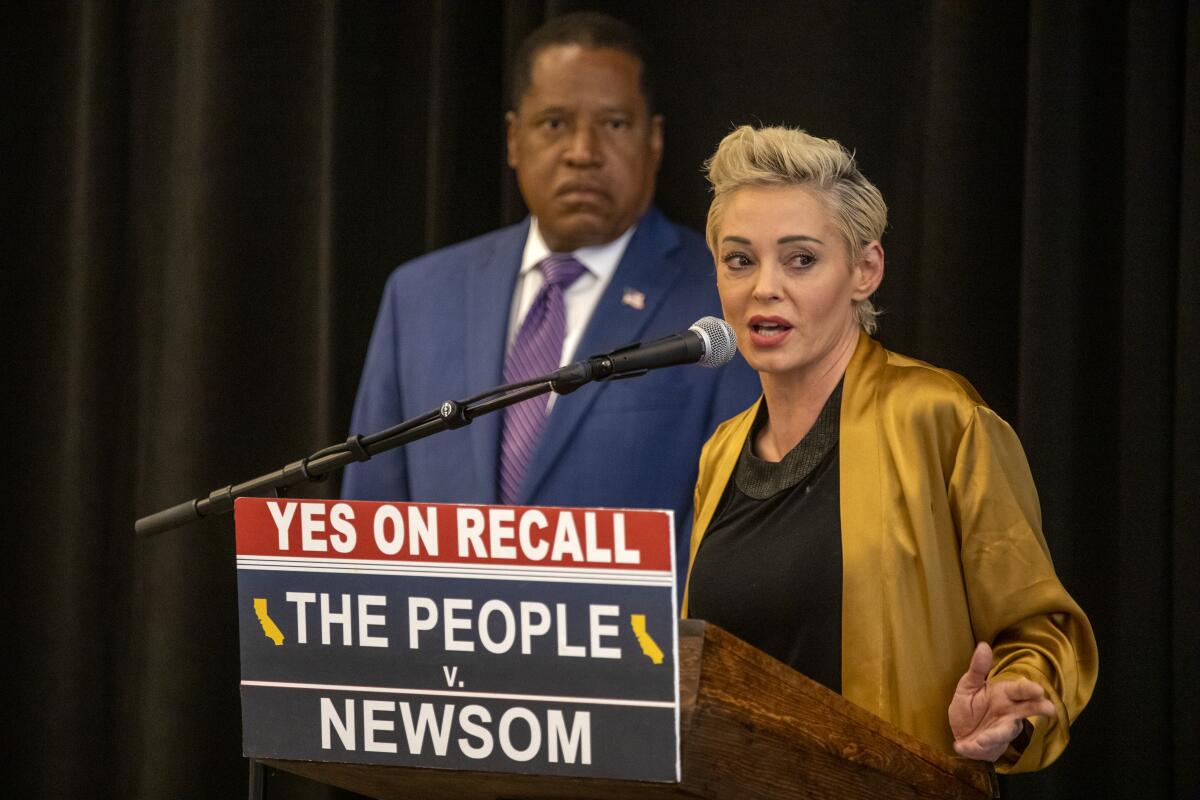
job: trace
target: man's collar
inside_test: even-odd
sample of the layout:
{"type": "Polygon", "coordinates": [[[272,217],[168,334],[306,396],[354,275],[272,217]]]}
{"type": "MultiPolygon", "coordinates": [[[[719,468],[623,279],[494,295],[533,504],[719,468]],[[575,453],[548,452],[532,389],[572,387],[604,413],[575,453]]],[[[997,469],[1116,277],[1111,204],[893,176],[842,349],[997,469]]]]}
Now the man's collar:
{"type": "MultiPolygon", "coordinates": [[[[606,244],[580,248],[572,252],[574,257],[595,277],[601,281],[607,281],[615,271],[638,225],[634,224],[616,239],[606,244]]],[[[540,232],[537,220],[534,216],[531,220],[522,259],[520,272],[522,276],[535,267],[551,252],[545,242],[540,232]]]]}

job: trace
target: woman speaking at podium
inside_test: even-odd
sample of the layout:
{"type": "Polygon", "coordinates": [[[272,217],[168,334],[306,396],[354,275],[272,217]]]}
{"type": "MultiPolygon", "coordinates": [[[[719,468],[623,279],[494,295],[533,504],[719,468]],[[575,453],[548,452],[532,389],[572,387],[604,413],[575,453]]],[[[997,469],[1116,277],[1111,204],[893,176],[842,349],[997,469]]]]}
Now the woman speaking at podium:
{"type": "Polygon", "coordinates": [[[709,620],[928,743],[966,757],[994,761],[1001,772],[1029,771],[1051,764],[1068,742],[1068,726],[1089,701],[1099,665],[1090,623],[1056,577],[1041,527],[1039,503],[1024,453],[1014,432],[959,375],[883,349],[872,337],[876,313],[869,299],[884,277],[885,202],[843,146],[793,129],[740,127],[724,139],[707,165],[714,196],[706,225],[724,316],[737,332],[739,349],[761,378],[763,393],[758,403],[719,427],[701,454],[684,615],[709,620]]]}

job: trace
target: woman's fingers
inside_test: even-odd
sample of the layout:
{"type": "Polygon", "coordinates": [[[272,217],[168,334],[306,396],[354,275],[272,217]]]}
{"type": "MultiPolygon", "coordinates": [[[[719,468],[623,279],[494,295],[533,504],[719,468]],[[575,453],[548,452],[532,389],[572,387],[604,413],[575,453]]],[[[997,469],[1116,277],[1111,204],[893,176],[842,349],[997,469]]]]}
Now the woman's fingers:
{"type": "Polygon", "coordinates": [[[1019,735],[1023,728],[1023,718],[999,720],[985,728],[954,742],[954,750],[961,756],[978,760],[995,761],[1007,748],[1009,743],[1019,735]]]}
{"type": "Polygon", "coordinates": [[[978,691],[986,685],[988,672],[990,671],[993,661],[991,647],[985,642],[979,642],[973,654],[967,670],[960,679],[957,688],[957,692],[970,694],[978,691]]]}

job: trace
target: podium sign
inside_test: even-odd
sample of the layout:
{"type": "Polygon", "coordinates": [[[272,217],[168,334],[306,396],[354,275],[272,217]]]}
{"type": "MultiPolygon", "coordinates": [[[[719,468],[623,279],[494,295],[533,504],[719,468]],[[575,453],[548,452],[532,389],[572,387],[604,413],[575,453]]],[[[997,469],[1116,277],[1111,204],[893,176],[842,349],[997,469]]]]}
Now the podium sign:
{"type": "Polygon", "coordinates": [[[239,498],[236,502],[237,554],[244,754],[248,757],[679,782],[678,642],[672,512],[656,511],[239,498]]]}

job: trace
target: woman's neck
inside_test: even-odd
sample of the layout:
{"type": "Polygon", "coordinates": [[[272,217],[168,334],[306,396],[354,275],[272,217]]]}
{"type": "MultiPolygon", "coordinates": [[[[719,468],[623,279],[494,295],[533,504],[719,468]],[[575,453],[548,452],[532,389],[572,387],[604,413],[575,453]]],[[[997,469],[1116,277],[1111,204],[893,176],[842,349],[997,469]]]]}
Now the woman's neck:
{"type": "Polygon", "coordinates": [[[856,326],[824,358],[805,369],[787,373],[761,375],[764,398],[769,410],[769,418],[755,441],[755,453],[764,460],[778,462],[799,443],[815,423],[828,399],[841,380],[854,353],[858,340],[858,330],[856,326]]]}

